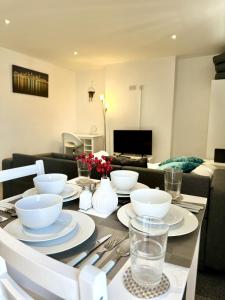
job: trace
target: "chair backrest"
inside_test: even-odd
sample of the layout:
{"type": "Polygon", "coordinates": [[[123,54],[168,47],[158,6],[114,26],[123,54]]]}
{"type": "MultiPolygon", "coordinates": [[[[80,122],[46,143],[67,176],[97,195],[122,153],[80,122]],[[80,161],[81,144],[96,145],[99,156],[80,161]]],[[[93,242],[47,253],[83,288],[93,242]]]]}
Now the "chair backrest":
{"type": "Polygon", "coordinates": [[[14,168],[0,171],[0,182],[8,181],[14,179],[23,177],[36,174],[39,175],[43,174],[45,173],[43,161],[41,160],[37,160],[35,163],[35,164],[22,167],[14,168]]]}
{"type": "Polygon", "coordinates": [[[7,262],[8,272],[15,281],[24,288],[32,291],[32,293],[36,294],[46,299],[56,299],[60,298],[74,300],[79,300],[79,290],[78,277],[79,271],[75,268],[73,268],[40,253],[28,246],[17,240],[5,231],[0,228],[0,254],[5,260],[7,262]]]}
{"type": "Polygon", "coordinates": [[[15,299],[26,300],[33,300],[33,298],[24,291],[9,275],[7,271],[7,268],[5,260],[0,256],[0,299],[3,300],[15,299]]]}
{"type": "MultiPolygon", "coordinates": [[[[76,269],[40,253],[29,246],[16,239],[0,227],[0,256],[6,261],[7,267],[7,273],[2,263],[2,279],[0,282],[0,294],[5,296],[0,299],[21,300],[28,300],[32,299],[22,290],[17,288],[17,283],[36,299],[43,299],[52,300],[50,299],[83,300],[89,299],[98,300],[107,300],[107,285],[105,273],[93,266],[87,266],[80,271],[76,269]],[[92,274],[92,284],[87,284],[90,280],[92,274]]],[[[33,165],[0,171],[0,182],[35,174],[43,174],[44,170],[43,161],[39,160],[33,165]]],[[[1,268],[1,260],[0,263],[1,268]]],[[[0,278],[1,279],[1,271],[0,278]]]]}
{"type": "Polygon", "coordinates": [[[63,148],[63,152],[66,153],[66,149],[67,147],[76,149],[82,146],[83,144],[82,140],[77,136],[71,133],[63,132],[65,133],[62,133],[63,148]]]}

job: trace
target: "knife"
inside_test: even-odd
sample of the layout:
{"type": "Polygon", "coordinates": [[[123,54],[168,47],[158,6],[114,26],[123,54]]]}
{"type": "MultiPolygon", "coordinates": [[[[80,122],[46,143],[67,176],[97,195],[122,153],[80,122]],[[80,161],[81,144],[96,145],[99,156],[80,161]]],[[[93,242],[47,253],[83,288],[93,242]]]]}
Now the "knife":
{"type": "Polygon", "coordinates": [[[95,242],[95,243],[92,248],[82,252],[76,256],[71,260],[68,262],[66,263],[71,266],[75,266],[79,263],[93,251],[97,248],[107,240],[111,237],[112,234],[108,234],[110,235],[107,235],[101,238],[95,242]]]}

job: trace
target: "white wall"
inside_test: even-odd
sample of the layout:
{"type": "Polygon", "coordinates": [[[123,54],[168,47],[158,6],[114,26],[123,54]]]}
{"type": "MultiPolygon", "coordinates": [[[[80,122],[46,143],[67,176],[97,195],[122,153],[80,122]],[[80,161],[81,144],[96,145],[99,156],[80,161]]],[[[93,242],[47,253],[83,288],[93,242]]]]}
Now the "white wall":
{"type": "Polygon", "coordinates": [[[76,92],[77,90],[76,99],[77,112],[76,114],[77,132],[81,133],[85,133],[89,134],[96,126],[96,133],[103,134],[104,130],[102,108],[101,103],[99,99],[100,94],[104,94],[105,90],[105,69],[96,69],[94,70],[78,71],[76,79],[76,92]],[[89,102],[88,91],[92,85],[95,90],[95,94],[92,102],[89,102]]]}
{"type": "Polygon", "coordinates": [[[64,131],[75,131],[76,127],[76,120],[75,116],[76,112],[75,91],[75,73],[40,60],[12,51],[0,47],[0,80],[1,84],[0,93],[0,139],[1,143],[0,152],[0,160],[6,157],[10,157],[13,153],[17,152],[30,154],[35,153],[39,153],[51,151],[59,152],[61,149],[61,133],[64,131]],[[16,93],[12,93],[12,64],[18,65],[24,67],[49,74],[49,97],[47,98],[21,94],[16,93]]]}
{"type": "Polygon", "coordinates": [[[225,147],[225,80],[213,80],[211,84],[210,105],[209,124],[208,129],[207,152],[207,158],[212,159],[214,158],[214,152],[215,148],[220,148],[224,149],[225,147]]]}
{"type": "Polygon", "coordinates": [[[183,155],[195,155],[201,157],[206,157],[206,151],[208,127],[209,105],[211,82],[215,73],[212,60],[212,56],[201,56],[203,57],[185,58],[178,58],[176,66],[176,78],[175,95],[174,118],[173,129],[172,152],[172,156],[183,155]]]}
{"type": "Polygon", "coordinates": [[[110,106],[108,113],[108,122],[109,126],[108,131],[108,149],[113,153],[113,129],[139,129],[139,115],[140,93],[139,86],[143,85],[142,103],[141,112],[141,129],[153,129],[153,155],[155,162],[170,157],[171,146],[172,122],[174,91],[175,67],[175,57],[167,57],[165,58],[160,58],[143,61],[112,65],[106,67],[106,76],[105,83],[106,97],[109,102],[110,106]],[[137,90],[129,90],[130,85],[135,85],[137,90]]]}

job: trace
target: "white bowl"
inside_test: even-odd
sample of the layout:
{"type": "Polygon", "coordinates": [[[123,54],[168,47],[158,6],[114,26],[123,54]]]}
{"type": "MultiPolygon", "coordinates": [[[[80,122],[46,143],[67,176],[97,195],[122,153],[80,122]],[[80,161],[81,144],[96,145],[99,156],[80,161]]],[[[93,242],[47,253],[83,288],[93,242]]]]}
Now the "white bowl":
{"type": "Polygon", "coordinates": [[[51,194],[43,194],[39,195],[35,195],[26,197],[16,202],[15,206],[17,215],[22,224],[27,227],[34,229],[44,228],[52,224],[56,221],[62,210],[63,200],[62,196],[51,194]]]}
{"type": "Polygon", "coordinates": [[[39,175],[33,178],[33,181],[36,189],[39,194],[60,194],[63,190],[65,186],[67,179],[67,175],[62,174],[58,173],[50,173],[52,174],[47,174],[39,175]]]}
{"type": "Polygon", "coordinates": [[[128,191],[134,187],[137,184],[139,173],[134,171],[126,170],[115,170],[117,171],[113,171],[110,173],[111,181],[113,185],[117,190],[118,191],[128,191]]]}
{"type": "Polygon", "coordinates": [[[135,212],[138,216],[149,216],[158,218],[162,218],[168,213],[171,203],[172,198],[170,194],[160,190],[154,189],[140,189],[134,191],[130,193],[130,195],[132,206],[135,212]]]}

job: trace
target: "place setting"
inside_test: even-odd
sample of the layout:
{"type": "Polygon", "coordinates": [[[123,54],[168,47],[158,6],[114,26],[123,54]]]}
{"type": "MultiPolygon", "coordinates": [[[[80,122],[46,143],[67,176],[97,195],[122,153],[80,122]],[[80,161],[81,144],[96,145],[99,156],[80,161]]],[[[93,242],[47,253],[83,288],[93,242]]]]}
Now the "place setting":
{"type": "Polygon", "coordinates": [[[43,254],[49,255],[59,253],[70,249],[79,245],[88,239],[95,232],[95,222],[88,216],[76,211],[62,209],[63,199],[61,195],[47,194],[42,194],[38,195],[34,195],[25,197],[17,201],[15,205],[15,208],[18,218],[7,224],[4,228],[5,230],[16,238],[29,245],[43,254]]]}
{"type": "Polygon", "coordinates": [[[67,201],[78,193],[80,194],[80,189],[73,188],[73,186],[67,184],[67,176],[63,174],[47,174],[39,175],[33,178],[35,188],[27,191],[22,195],[22,199],[20,199],[14,204],[12,204],[18,217],[6,225],[4,229],[14,237],[32,247],[42,253],[48,255],[64,252],[81,244],[91,237],[95,230],[95,223],[92,218],[80,212],[76,211],[63,209],[63,203],[67,201]]]}
{"type": "Polygon", "coordinates": [[[37,176],[33,179],[34,185],[34,187],[25,191],[22,195],[22,197],[47,193],[48,194],[57,194],[63,197],[63,202],[66,202],[78,199],[81,191],[82,190],[80,186],[67,182],[67,175],[62,174],[58,173],[48,173],[50,174],[45,174],[37,176]]]}
{"type": "MultiPolygon", "coordinates": [[[[198,219],[185,207],[174,204],[172,204],[172,198],[175,196],[180,196],[181,180],[182,176],[179,177],[179,182],[171,183],[168,179],[168,171],[164,177],[166,190],[167,191],[162,191],[158,189],[142,188],[133,189],[130,193],[130,197],[131,203],[124,204],[117,212],[117,216],[120,222],[127,227],[129,227],[130,220],[135,217],[139,216],[140,217],[145,216],[154,217],[162,219],[165,223],[169,225],[169,231],[168,235],[169,237],[185,235],[190,233],[194,231],[198,226],[198,219]]],[[[119,186],[123,183],[121,180],[115,181],[114,179],[114,184],[119,186]]],[[[175,176],[169,176],[171,177],[175,178],[175,176]]],[[[169,172],[174,172],[173,170],[169,172]]],[[[125,177],[125,174],[122,175],[125,177]]]]}

